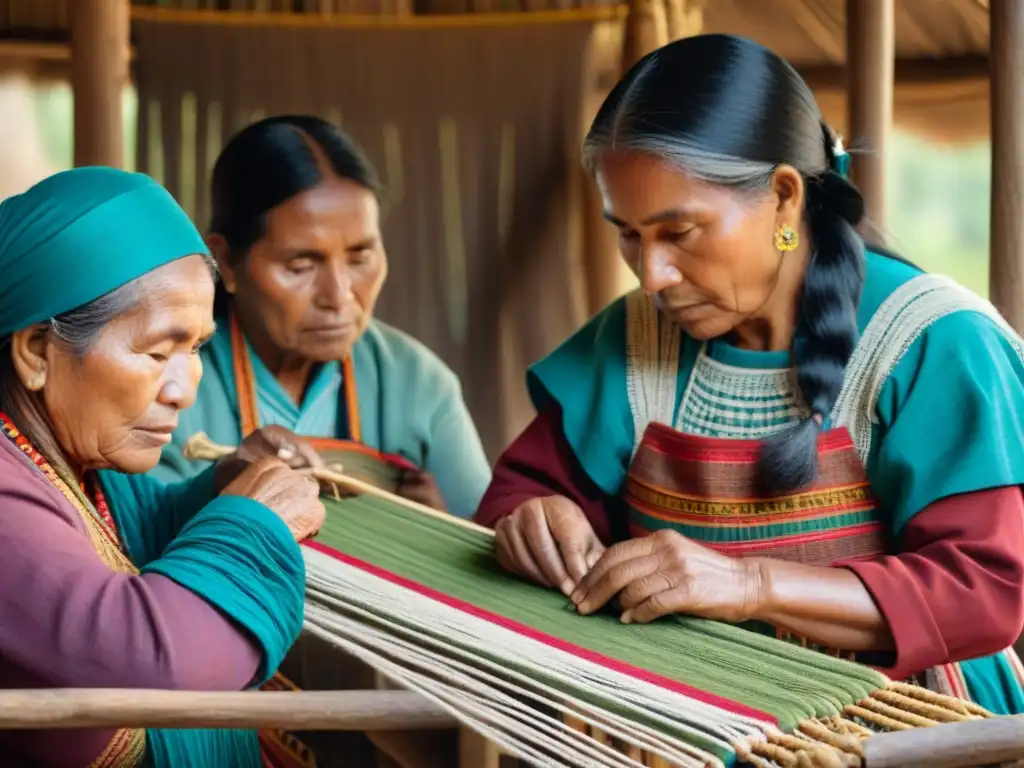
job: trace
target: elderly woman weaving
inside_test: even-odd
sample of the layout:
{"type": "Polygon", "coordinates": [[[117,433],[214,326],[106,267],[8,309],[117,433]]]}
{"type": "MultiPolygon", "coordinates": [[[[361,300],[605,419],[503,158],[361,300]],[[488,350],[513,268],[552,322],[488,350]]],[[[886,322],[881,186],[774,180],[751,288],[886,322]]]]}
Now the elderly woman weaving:
{"type": "MultiPolygon", "coordinates": [[[[285,446],[257,434],[239,452],[186,483],[165,486],[143,475],[155,465],[183,410],[193,402],[201,371],[197,349],[211,334],[214,284],[203,241],[171,197],[148,177],[102,168],[85,168],[58,174],[0,205],[0,557],[0,688],[53,687],[130,687],[240,690],[268,679],[300,631],[303,614],[304,563],[296,542],[318,529],[324,517],[316,483],[267,454],[285,446]]],[[[55,766],[260,766],[256,733],[225,731],[80,731],[61,733],[0,731],[4,764],[55,766]]]]}
{"type": "Polygon", "coordinates": [[[1011,649],[1024,623],[1024,427],[1024,372],[1020,341],[989,304],[951,283],[865,245],[857,231],[865,210],[860,195],[844,177],[845,159],[807,87],[789,65],[752,41],[711,34],[680,40],[640,60],[608,97],[590,131],[584,149],[627,262],[640,279],[641,290],[616,301],[529,373],[529,388],[540,414],[502,457],[476,519],[496,528],[498,557],[509,570],[564,591],[583,614],[615,602],[624,622],[643,623],[676,612],[732,622],[878,666],[895,678],[911,677],[1000,713],[1024,711],[1019,662],[1011,649]]]}
{"type": "Polygon", "coordinates": [[[197,430],[231,446],[261,424],[281,425],[308,438],[330,463],[338,462],[353,476],[374,467],[364,478],[410,499],[465,517],[472,515],[490,479],[490,469],[455,375],[421,343],[372,317],[389,264],[380,232],[379,184],[373,167],[352,140],[330,123],[308,116],[279,116],[249,125],[227,143],[214,168],[212,185],[213,219],[208,241],[220,265],[224,286],[217,305],[218,332],[201,354],[206,368],[196,406],[185,415],[155,474],[161,479],[182,478],[198,470],[183,457],[184,444],[197,430]]]}

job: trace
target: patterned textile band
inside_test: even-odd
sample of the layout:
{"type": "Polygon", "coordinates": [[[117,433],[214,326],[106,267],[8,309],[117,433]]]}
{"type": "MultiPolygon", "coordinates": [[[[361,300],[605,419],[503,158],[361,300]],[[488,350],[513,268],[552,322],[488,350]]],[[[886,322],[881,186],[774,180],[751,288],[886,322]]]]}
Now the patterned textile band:
{"type": "MultiPolygon", "coordinates": [[[[824,567],[846,560],[872,559],[886,552],[885,530],[880,521],[878,505],[848,432],[844,428],[827,432],[819,439],[819,473],[814,485],[798,493],[772,496],[758,494],[757,464],[761,441],[690,435],[653,421],[648,427],[631,464],[624,494],[630,510],[630,534],[638,537],[671,528],[694,540],[730,556],[764,556],[824,567]]],[[[856,658],[853,652],[825,648],[793,633],[757,622],[748,622],[744,628],[852,660],[856,658]]]]}
{"type": "Polygon", "coordinates": [[[630,467],[625,496],[631,510],[630,531],[639,536],[669,527],[694,540],[731,555],[763,555],[813,565],[831,565],[842,560],[869,559],[885,553],[887,547],[877,505],[862,464],[845,429],[832,430],[822,435],[819,446],[819,474],[816,483],[804,492],[778,496],[759,495],[756,465],[761,445],[759,440],[717,439],[686,434],[657,423],[650,424],[630,467]]]}

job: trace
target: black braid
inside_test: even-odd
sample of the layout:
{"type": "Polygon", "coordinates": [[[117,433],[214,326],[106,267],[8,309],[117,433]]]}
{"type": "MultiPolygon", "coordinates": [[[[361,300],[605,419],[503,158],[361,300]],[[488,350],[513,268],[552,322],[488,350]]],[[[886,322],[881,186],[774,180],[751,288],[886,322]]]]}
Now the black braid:
{"type": "MultiPolygon", "coordinates": [[[[800,306],[800,317],[792,349],[798,389],[811,414],[795,426],[764,441],[760,457],[760,474],[765,490],[776,493],[797,490],[813,483],[817,476],[817,438],[840,393],[848,363],[858,336],[857,312],[864,279],[864,243],[856,228],[864,217],[864,202],[857,189],[837,173],[830,171],[820,177],[807,180],[807,212],[814,248],[805,276],[800,306]]],[[[831,132],[823,126],[830,164],[834,160],[831,132]]]]}
{"type": "Polygon", "coordinates": [[[800,315],[792,347],[797,386],[811,414],[807,419],[763,443],[759,469],[764,489],[784,492],[806,487],[817,475],[817,438],[839,395],[848,362],[857,339],[857,312],[864,275],[864,243],[855,228],[865,216],[860,193],[835,170],[834,137],[825,125],[812,93],[793,67],[763,46],[736,36],[715,34],[683,38],[652,52],[633,66],[604,102],[588,133],[584,149],[590,168],[601,154],[615,149],[653,154],[697,179],[741,192],[766,189],[776,168],[785,164],[799,171],[806,182],[806,219],[813,247],[800,299],[800,315]]]}

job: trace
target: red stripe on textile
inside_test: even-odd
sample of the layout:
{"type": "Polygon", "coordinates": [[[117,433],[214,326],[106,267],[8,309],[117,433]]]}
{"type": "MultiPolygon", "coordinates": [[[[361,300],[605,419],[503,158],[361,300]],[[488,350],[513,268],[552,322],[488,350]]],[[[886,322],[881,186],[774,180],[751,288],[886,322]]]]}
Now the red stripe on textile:
{"type": "Polygon", "coordinates": [[[359,559],[349,556],[319,542],[306,540],[303,544],[321,553],[421,595],[478,618],[614,671],[742,716],[777,725],[777,719],[770,714],[701,690],[624,662],[603,655],[541,632],[530,627],[428,587],[359,559]]]}
{"type": "MultiPolygon", "coordinates": [[[[675,459],[686,461],[697,461],[711,463],[755,463],[758,459],[762,442],[758,440],[707,437],[702,436],[696,441],[691,435],[687,435],[658,422],[651,422],[646,429],[643,441],[645,446],[670,455],[675,459]]],[[[854,448],[853,440],[845,426],[822,433],[818,439],[818,453],[824,453],[854,448]]]]}

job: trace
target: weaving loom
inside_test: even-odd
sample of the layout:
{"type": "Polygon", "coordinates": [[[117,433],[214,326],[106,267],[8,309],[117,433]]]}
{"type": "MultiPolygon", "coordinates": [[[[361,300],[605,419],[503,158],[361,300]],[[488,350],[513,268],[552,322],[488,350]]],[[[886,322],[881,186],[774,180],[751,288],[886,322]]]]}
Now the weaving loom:
{"type": "MultiPolygon", "coordinates": [[[[863,739],[877,733],[990,717],[978,706],[889,679],[867,667],[717,622],[678,616],[644,626],[624,625],[612,614],[581,617],[561,594],[511,578],[497,565],[491,531],[391,496],[369,478],[387,483],[387,473],[360,466],[365,482],[334,472],[318,472],[327,491],[325,527],[306,547],[307,583],[306,630],[372,667],[387,678],[434,701],[509,754],[540,766],[719,766],[728,765],[833,767],[862,765],[863,739]]],[[[216,458],[227,450],[196,436],[190,446],[194,458],[216,458]]]]}

